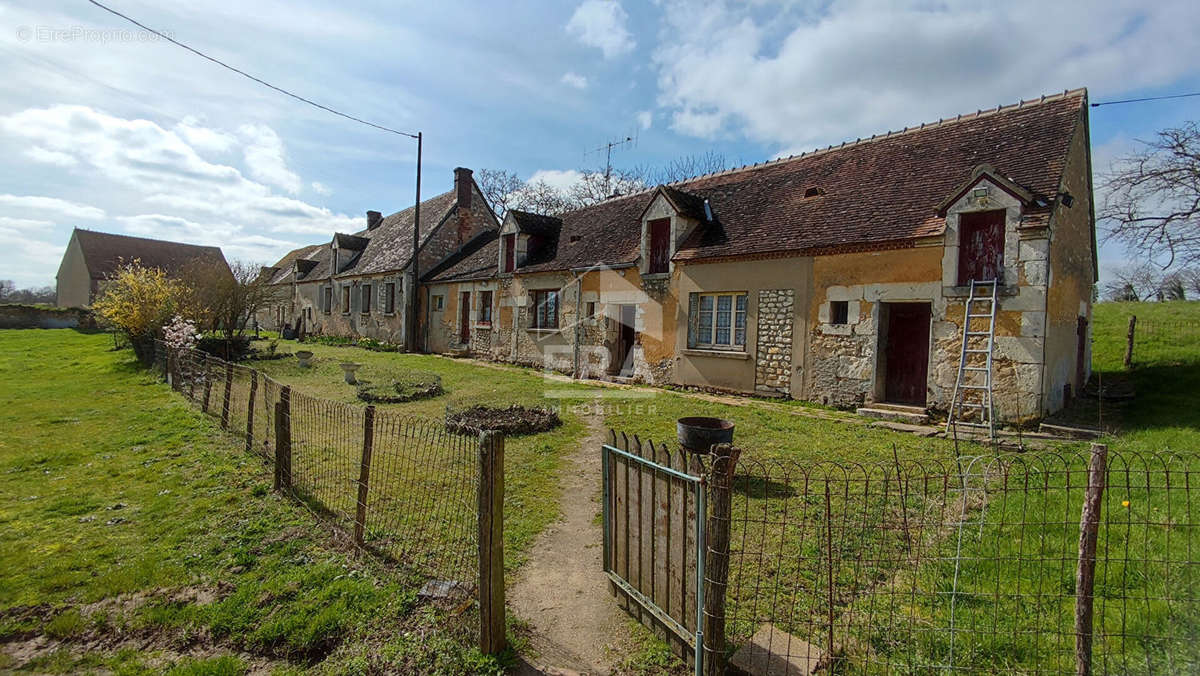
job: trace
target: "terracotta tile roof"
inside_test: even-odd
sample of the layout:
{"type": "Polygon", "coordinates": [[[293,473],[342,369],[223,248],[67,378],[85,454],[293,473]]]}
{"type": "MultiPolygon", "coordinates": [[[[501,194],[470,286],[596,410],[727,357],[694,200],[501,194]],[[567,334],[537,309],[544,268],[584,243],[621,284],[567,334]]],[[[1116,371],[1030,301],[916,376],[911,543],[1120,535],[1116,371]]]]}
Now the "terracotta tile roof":
{"type": "Polygon", "coordinates": [[[1069,145],[1086,103],[1086,91],[1078,90],[1042,100],[986,111],[751,168],[695,179],[683,184],[689,192],[709,199],[717,224],[702,228],[676,253],[677,261],[783,251],[798,251],[908,239],[941,234],[945,220],[936,216],[937,206],[981,164],[992,164],[996,172],[1044,200],[1053,201],[1066,162],[1069,145]],[[805,198],[808,188],[818,188],[823,194],[805,198]]]}
{"type": "MultiPolygon", "coordinates": [[[[1074,91],[962,116],[788,158],[696,178],[661,187],[682,208],[703,222],[703,201],[708,198],[716,222],[702,226],[676,253],[675,260],[692,260],[777,252],[835,251],[840,247],[865,247],[941,234],[946,220],[936,215],[937,206],[981,164],[990,164],[998,173],[1042,199],[1053,200],[1066,160],[1070,141],[1086,105],[1086,90],[1074,91]],[[805,197],[810,188],[817,189],[817,195],[805,197]]],[[[557,250],[553,259],[518,268],[518,272],[537,272],[636,262],[640,254],[640,219],[659,187],[563,214],[557,250]]],[[[1030,214],[1030,221],[1046,220],[1048,211],[1034,208],[1030,214]]]]}
{"type": "Polygon", "coordinates": [[[176,274],[182,266],[199,261],[223,265],[227,263],[220,248],[93,231],[75,228],[73,235],[79,243],[91,279],[105,279],[123,263],[138,259],[142,266],[162,269],[169,274],[176,274]]]}

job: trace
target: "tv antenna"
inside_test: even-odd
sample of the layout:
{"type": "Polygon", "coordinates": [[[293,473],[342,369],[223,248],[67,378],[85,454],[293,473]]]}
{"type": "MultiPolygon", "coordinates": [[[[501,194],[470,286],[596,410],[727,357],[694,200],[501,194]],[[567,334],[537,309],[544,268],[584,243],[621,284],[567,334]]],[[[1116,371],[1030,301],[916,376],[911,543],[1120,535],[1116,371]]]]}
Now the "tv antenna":
{"type": "Polygon", "coordinates": [[[621,139],[608,142],[604,145],[589,152],[599,152],[604,151],[606,154],[606,160],[604,176],[604,193],[606,197],[611,195],[610,190],[610,184],[612,167],[611,160],[611,155],[614,148],[618,148],[627,144],[636,144],[637,140],[636,136],[627,136],[621,139]]]}

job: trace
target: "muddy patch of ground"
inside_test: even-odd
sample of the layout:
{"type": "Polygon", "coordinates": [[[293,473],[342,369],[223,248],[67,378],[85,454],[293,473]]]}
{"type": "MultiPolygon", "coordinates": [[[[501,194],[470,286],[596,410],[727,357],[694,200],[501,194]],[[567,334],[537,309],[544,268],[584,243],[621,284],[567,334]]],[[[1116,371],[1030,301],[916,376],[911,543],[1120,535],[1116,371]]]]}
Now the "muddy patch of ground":
{"type": "Polygon", "coordinates": [[[246,664],[250,673],[268,673],[285,663],[269,656],[246,653],[213,638],[205,630],[186,634],[161,627],[125,628],[121,620],[141,608],[151,604],[182,604],[204,606],[220,601],[235,590],[231,584],[222,582],[215,585],[195,585],[135,592],[76,606],[55,607],[48,604],[14,607],[0,612],[3,620],[40,625],[42,630],[17,632],[0,641],[0,661],[6,670],[22,669],[43,658],[64,653],[72,659],[81,659],[86,656],[111,655],[130,649],[144,654],[147,667],[165,669],[188,659],[205,659],[233,655],[246,664]],[[56,636],[43,633],[55,617],[59,617],[74,610],[81,619],[81,628],[64,636],[56,636]]]}

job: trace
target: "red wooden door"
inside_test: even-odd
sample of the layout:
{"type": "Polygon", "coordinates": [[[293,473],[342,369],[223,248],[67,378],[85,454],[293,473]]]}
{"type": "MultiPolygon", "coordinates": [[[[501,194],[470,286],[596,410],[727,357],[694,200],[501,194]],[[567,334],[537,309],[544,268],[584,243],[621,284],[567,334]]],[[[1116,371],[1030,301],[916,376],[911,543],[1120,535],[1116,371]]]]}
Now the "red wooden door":
{"type": "Polygon", "coordinates": [[[648,273],[664,273],[669,271],[670,247],[670,219],[659,219],[649,222],[650,238],[649,264],[648,273]]]}
{"type": "Polygon", "coordinates": [[[983,212],[965,213],[959,216],[959,264],[958,285],[967,286],[973,280],[983,281],[1002,280],[1005,212],[1003,209],[983,212]]]}
{"type": "Polygon", "coordinates": [[[885,397],[888,402],[924,406],[926,401],[931,309],[928,303],[893,303],[887,305],[888,322],[887,331],[885,385],[885,397]]]}
{"type": "Polygon", "coordinates": [[[470,292],[462,292],[460,303],[460,342],[465,345],[470,343],[470,292]]]}

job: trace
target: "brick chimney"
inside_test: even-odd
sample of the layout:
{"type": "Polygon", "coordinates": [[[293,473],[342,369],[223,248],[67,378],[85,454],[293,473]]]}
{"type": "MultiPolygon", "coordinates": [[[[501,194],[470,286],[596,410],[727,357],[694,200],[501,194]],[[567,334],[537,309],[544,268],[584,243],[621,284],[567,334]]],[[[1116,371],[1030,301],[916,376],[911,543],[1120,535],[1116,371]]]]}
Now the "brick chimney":
{"type": "Polygon", "coordinates": [[[372,230],[379,226],[382,221],[382,216],[381,212],[369,210],[366,212],[367,222],[367,229],[372,230]]]}
{"type": "Polygon", "coordinates": [[[456,235],[458,246],[462,246],[468,240],[471,230],[473,191],[473,171],[467,168],[459,167],[454,170],[455,174],[455,184],[458,222],[456,235]]]}

